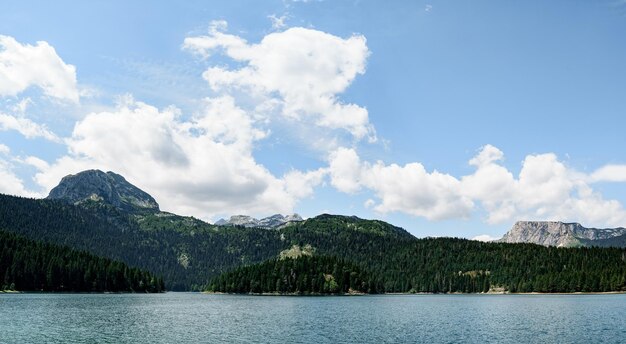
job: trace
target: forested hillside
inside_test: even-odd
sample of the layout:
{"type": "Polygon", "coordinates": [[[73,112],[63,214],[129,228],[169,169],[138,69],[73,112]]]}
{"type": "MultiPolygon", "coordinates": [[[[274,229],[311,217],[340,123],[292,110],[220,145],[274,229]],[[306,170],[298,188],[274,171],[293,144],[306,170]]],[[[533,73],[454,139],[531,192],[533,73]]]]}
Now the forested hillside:
{"type": "MultiPolygon", "coordinates": [[[[364,291],[372,293],[397,292],[426,292],[441,293],[460,292],[471,293],[504,290],[510,292],[591,292],[626,291],[626,249],[614,248],[566,248],[546,247],[530,244],[485,243],[461,239],[437,238],[433,239],[417,239],[411,242],[403,242],[384,250],[382,254],[365,255],[353,250],[337,251],[338,261],[356,264],[352,269],[367,277],[367,287],[364,291]]],[[[321,292],[313,284],[294,283],[294,278],[309,274],[308,278],[319,279],[322,273],[343,271],[339,264],[322,272],[313,269],[307,271],[309,257],[302,257],[303,263],[273,261],[238,269],[214,279],[208,286],[208,290],[224,292],[284,292],[305,294],[321,292]],[[274,284],[266,281],[275,280],[274,284]]]]}
{"type": "Polygon", "coordinates": [[[88,251],[96,255],[123,261],[131,266],[145,269],[163,277],[167,288],[171,290],[197,290],[215,276],[239,266],[258,263],[278,256],[281,251],[291,248],[294,244],[309,243],[320,253],[334,254],[345,251],[361,257],[378,256],[402,242],[415,239],[407,231],[380,221],[363,220],[355,217],[323,215],[276,230],[271,230],[233,226],[213,226],[197,219],[166,213],[142,214],[126,213],[103,202],[84,202],[79,205],[68,204],[60,200],[39,200],[0,195],[0,227],[33,239],[54,243],[88,251]]]}
{"type": "Polygon", "coordinates": [[[76,206],[57,200],[39,200],[0,195],[0,228],[31,238],[90,252],[96,255],[124,262],[133,267],[144,269],[163,277],[167,290],[190,290],[206,284],[209,278],[239,265],[259,262],[277,256],[283,245],[276,231],[231,227],[218,228],[198,220],[165,213],[142,215],[128,214],[106,204],[93,202],[76,206]]]}
{"type": "Polygon", "coordinates": [[[164,291],[163,280],[147,272],[134,268],[129,268],[126,264],[64,247],[33,241],[11,233],[0,231],[0,274],[2,290],[35,291],[110,292],[159,292],[164,291]]]}
{"type": "Polygon", "coordinates": [[[241,267],[217,277],[208,285],[207,290],[231,293],[277,293],[300,294],[336,294],[377,292],[376,286],[372,277],[363,272],[358,265],[330,256],[304,256],[299,258],[277,259],[272,259],[256,265],[241,267]]]}
{"type": "MultiPolygon", "coordinates": [[[[290,256],[306,247],[313,256],[329,256],[356,268],[368,278],[368,291],[373,292],[481,292],[497,287],[516,292],[536,291],[545,292],[606,291],[626,290],[626,249],[610,248],[560,248],[523,244],[485,243],[453,238],[418,239],[402,229],[378,220],[366,220],[350,216],[322,215],[300,222],[291,223],[277,229],[264,229],[233,226],[214,226],[197,219],[162,212],[142,213],[128,213],[102,202],[87,201],[75,206],[56,200],[36,200],[1,195],[0,200],[0,228],[34,239],[67,246],[111,259],[122,261],[132,267],[144,269],[163,277],[167,290],[199,290],[219,275],[240,267],[250,266],[283,256],[290,256]]],[[[318,292],[307,288],[298,292],[318,292]]],[[[285,284],[290,277],[282,276],[285,284]]]]}

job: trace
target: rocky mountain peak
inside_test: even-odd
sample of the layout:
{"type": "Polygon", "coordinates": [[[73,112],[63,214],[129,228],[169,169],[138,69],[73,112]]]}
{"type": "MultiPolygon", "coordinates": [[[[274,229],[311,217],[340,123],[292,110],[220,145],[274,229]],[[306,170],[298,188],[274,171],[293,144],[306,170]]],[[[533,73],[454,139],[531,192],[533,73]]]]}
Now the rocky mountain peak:
{"type": "Polygon", "coordinates": [[[153,197],[125,180],[125,178],[113,172],[105,172],[98,170],[88,170],[73,175],[69,175],[63,178],[59,184],[51,190],[47,198],[63,200],[75,204],[83,203],[88,201],[103,202],[125,211],[159,211],[159,206],[153,197]]]}
{"type": "Polygon", "coordinates": [[[298,214],[294,214],[285,216],[281,214],[276,214],[271,216],[263,218],[259,220],[250,216],[244,215],[235,215],[231,216],[229,220],[220,219],[214,224],[221,226],[231,225],[235,225],[247,227],[253,227],[270,229],[277,228],[290,222],[298,222],[304,220],[298,214]]]}
{"type": "Polygon", "coordinates": [[[626,235],[626,228],[611,228],[607,229],[587,228],[578,223],[568,223],[557,221],[519,221],[498,241],[510,243],[533,243],[546,246],[554,246],[563,247],[580,246],[588,244],[589,242],[606,240],[620,236],[626,235]]]}
{"type": "Polygon", "coordinates": [[[229,224],[242,226],[249,227],[254,227],[258,224],[258,220],[250,216],[244,215],[233,215],[228,222],[229,224]]]}

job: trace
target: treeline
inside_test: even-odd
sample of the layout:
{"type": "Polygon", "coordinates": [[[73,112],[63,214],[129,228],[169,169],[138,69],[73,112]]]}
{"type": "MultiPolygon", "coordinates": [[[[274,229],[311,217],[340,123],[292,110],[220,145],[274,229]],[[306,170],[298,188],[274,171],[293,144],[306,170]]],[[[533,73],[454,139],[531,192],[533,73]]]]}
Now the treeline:
{"type": "Polygon", "coordinates": [[[335,294],[358,293],[377,293],[377,287],[369,275],[364,272],[356,265],[335,257],[325,256],[303,256],[299,258],[277,259],[269,260],[259,264],[241,267],[217,277],[207,286],[207,290],[215,292],[236,293],[270,293],[293,294],[335,294]]]}
{"type": "Polygon", "coordinates": [[[162,280],[145,271],[134,268],[129,268],[126,264],[64,247],[33,241],[12,233],[0,231],[0,285],[3,290],[35,291],[74,292],[164,292],[164,285],[162,280]]]}

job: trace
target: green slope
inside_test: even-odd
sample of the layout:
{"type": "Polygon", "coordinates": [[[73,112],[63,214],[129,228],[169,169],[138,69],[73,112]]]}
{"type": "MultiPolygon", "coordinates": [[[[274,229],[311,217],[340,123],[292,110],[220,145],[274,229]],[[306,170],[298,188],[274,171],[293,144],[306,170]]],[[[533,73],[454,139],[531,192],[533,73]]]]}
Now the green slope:
{"type": "Polygon", "coordinates": [[[161,216],[128,214],[102,203],[88,203],[77,206],[54,200],[37,200],[10,196],[0,195],[0,228],[34,239],[87,251],[96,255],[122,261],[133,267],[145,269],[163,277],[167,288],[171,290],[189,290],[196,286],[205,284],[209,278],[238,265],[259,262],[275,256],[282,250],[283,245],[277,232],[232,227],[228,228],[218,228],[196,220],[190,222],[200,224],[189,226],[188,218],[177,216],[161,216]]]}
{"type": "Polygon", "coordinates": [[[0,231],[0,285],[3,290],[34,291],[111,292],[159,292],[164,290],[162,280],[145,271],[128,267],[125,263],[94,256],[90,254],[65,247],[37,242],[12,233],[0,231]]]}
{"type": "Polygon", "coordinates": [[[277,230],[269,230],[231,226],[217,227],[196,219],[162,212],[150,214],[126,213],[102,202],[82,202],[79,206],[56,200],[39,200],[0,195],[0,227],[36,240],[41,240],[82,250],[101,256],[122,261],[132,266],[148,270],[163,277],[168,290],[184,290],[197,289],[213,277],[238,266],[261,262],[278,256],[280,252],[300,243],[311,243],[320,253],[327,252],[331,254],[348,249],[363,255],[383,247],[391,245],[397,240],[407,240],[414,238],[404,230],[379,221],[369,221],[351,217],[324,215],[277,230]]]}

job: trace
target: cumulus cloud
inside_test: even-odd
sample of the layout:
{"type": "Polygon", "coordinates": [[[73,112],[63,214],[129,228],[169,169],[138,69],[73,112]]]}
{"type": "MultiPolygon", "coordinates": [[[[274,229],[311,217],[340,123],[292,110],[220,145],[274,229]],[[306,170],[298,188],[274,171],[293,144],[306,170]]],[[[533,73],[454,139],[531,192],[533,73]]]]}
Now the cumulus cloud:
{"type": "Polygon", "coordinates": [[[217,53],[221,53],[243,67],[239,68],[230,68],[223,66],[212,66],[202,74],[214,91],[226,91],[234,89],[241,89],[257,98],[262,105],[269,101],[286,118],[304,121],[311,121],[315,125],[325,128],[345,130],[358,140],[366,138],[371,141],[376,141],[375,129],[369,122],[367,109],[355,104],[343,102],[338,98],[354,80],[356,76],[365,72],[366,61],[369,53],[364,36],[354,35],[345,39],[320,31],[298,27],[266,35],[258,44],[252,44],[238,36],[225,33],[227,26],[225,21],[212,22],[208,35],[186,38],[182,47],[205,58],[217,53]]]}
{"type": "Polygon", "coordinates": [[[378,204],[368,201],[368,206],[373,206],[375,210],[382,213],[393,212],[401,212],[434,220],[469,216],[473,205],[472,201],[460,193],[460,181],[449,175],[435,171],[428,173],[420,163],[413,163],[402,166],[396,164],[386,165],[380,161],[374,164],[361,161],[354,149],[340,148],[330,154],[329,163],[329,172],[332,185],[342,192],[353,193],[364,187],[374,191],[380,200],[378,204]]]}
{"type": "MultiPolygon", "coordinates": [[[[474,173],[459,178],[437,171],[427,172],[420,163],[410,163],[403,166],[378,162],[374,164],[361,161],[354,149],[340,148],[329,155],[329,173],[332,185],[341,192],[353,193],[365,188],[374,192],[378,198],[378,203],[367,201],[369,206],[381,213],[400,212],[433,220],[460,218],[466,218],[480,208],[487,213],[486,222],[494,224],[508,222],[523,218],[569,221],[577,221],[592,225],[626,226],[626,211],[619,201],[605,199],[588,184],[590,177],[568,167],[552,153],[529,155],[523,161],[521,171],[516,176],[501,164],[505,154],[494,146],[486,145],[468,163],[476,168],[474,173]]],[[[598,173],[603,178],[607,179],[611,176],[617,179],[615,169],[610,168],[611,174],[598,173]]]]}
{"type": "MultiPolygon", "coordinates": [[[[238,36],[228,33],[225,20],[211,23],[208,35],[186,38],[182,47],[206,59],[218,54],[223,55],[236,67],[210,66],[202,75],[218,96],[201,100],[199,110],[187,117],[174,106],[160,109],[125,96],[115,109],[89,113],[76,123],[70,136],[62,140],[46,127],[22,116],[31,102],[27,97],[12,109],[18,116],[0,113],[0,130],[15,130],[28,138],[40,137],[67,145],[68,154],[49,163],[37,157],[14,158],[7,146],[0,144],[0,192],[29,196],[35,196],[14,173],[16,162],[38,169],[35,180],[47,193],[65,175],[95,168],[114,171],[155,196],[165,210],[207,218],[219,214],[245,213],[255,215],[292,212],[298,201],[313,194],[316,186],[328,180],[333,187],[344,193],[372,192],[363,206],[381,213],[400,212],[432,220],[467,218],[480,211],[485,213],[487,223],[501,223],[521,218],[578,221],[592,226],[626,225],[626,211],[620,202],[606,199],[591,187],[596,182],[626,182],[626,165],[607,165],[588,175],[570,168],[551,153],[527,155],[517,175],[503,165],[504,153],[493,145],[486,145],[467,163],[475,169],[471,174],[458,177],[436,170],[428,171],[419,161],[403,165],[363,161],[355,149],[340,147],[341,139],[325,136],[327,132],[344,132],[356,142],[365,139],[376,141],[376,134],[364,107],[342,101],[340,97],[358,76],[364,73],[369,50],[364,37],[359,35],[342,38],[312,29],[294,28],[268,34],[259,43],[250,43],[238,36]],[[308,140],[309,146],[328,151],[328,167],[308,171],[292,170],[278,177],[254,159],[253,153],[256,143],[270,136],[270,118],[300,123],[302,128],[314,131],[316,140],[308,140]]],[[[29,45],[22,44],[7,36],[0,36],[0,96],[14,96],[33,86],[41,88],[46,96],[78,103],[75,68],[64,63],[52,47],[45,42],[29,45]]],[[[274,18],[277,26],[283,25],[282,18],[274,18]]],[[[491,239],[483,234],[477,240],[491,239]]]]}
{"type": "Polygon", "coordinates": [[[60,138],[49,130],[45,125],[38,124],[27,118],[13,116],[6,114],[0,113],[0,131],[4,131],[13,130],[17,131],[25,137],[28,138],[33,138],[40,137],[55,142],[61,142],[60,138]]]}
{"type": "Polygon", "coordinates": [[[77,88],[76,73],[75,67],[64,62],[57,54],[54,48],[44,41],[40,41],[33,45],[19,43],[13,37],[0,35],[0,96],[15,96],[32,86],[36,86],[42,89],[45,95],[58,99],[73,102],[79,102],[79,92],[77,88]]]}
{"type": "Polygon", "coordinates": [[[115,171],[153,195],[165,210],[207,218],[219,213],[239,213],[262,214],[278,212],[291,213],[297,201],[311,194],[314,185],[320,183],[324,172],[320,170],[307,172],[293,171],[280,178],[275,176],[264,167],[256,162],[252,154],[253,143],[265,137],[265,132],[255,128],[253,119],[236,106],[232,97],[206,98],[203,109],[187,120],[183,119],[179,110],[171,107],[162,110],[127,97],[114,111],[91,113],[76,124],[71,136],[66,140],[70,153],[48,166],[39,164],[41,171],[36,176],[36,181],[48,191],[55,186],[63,176],[92,168],[115,171]]]}

